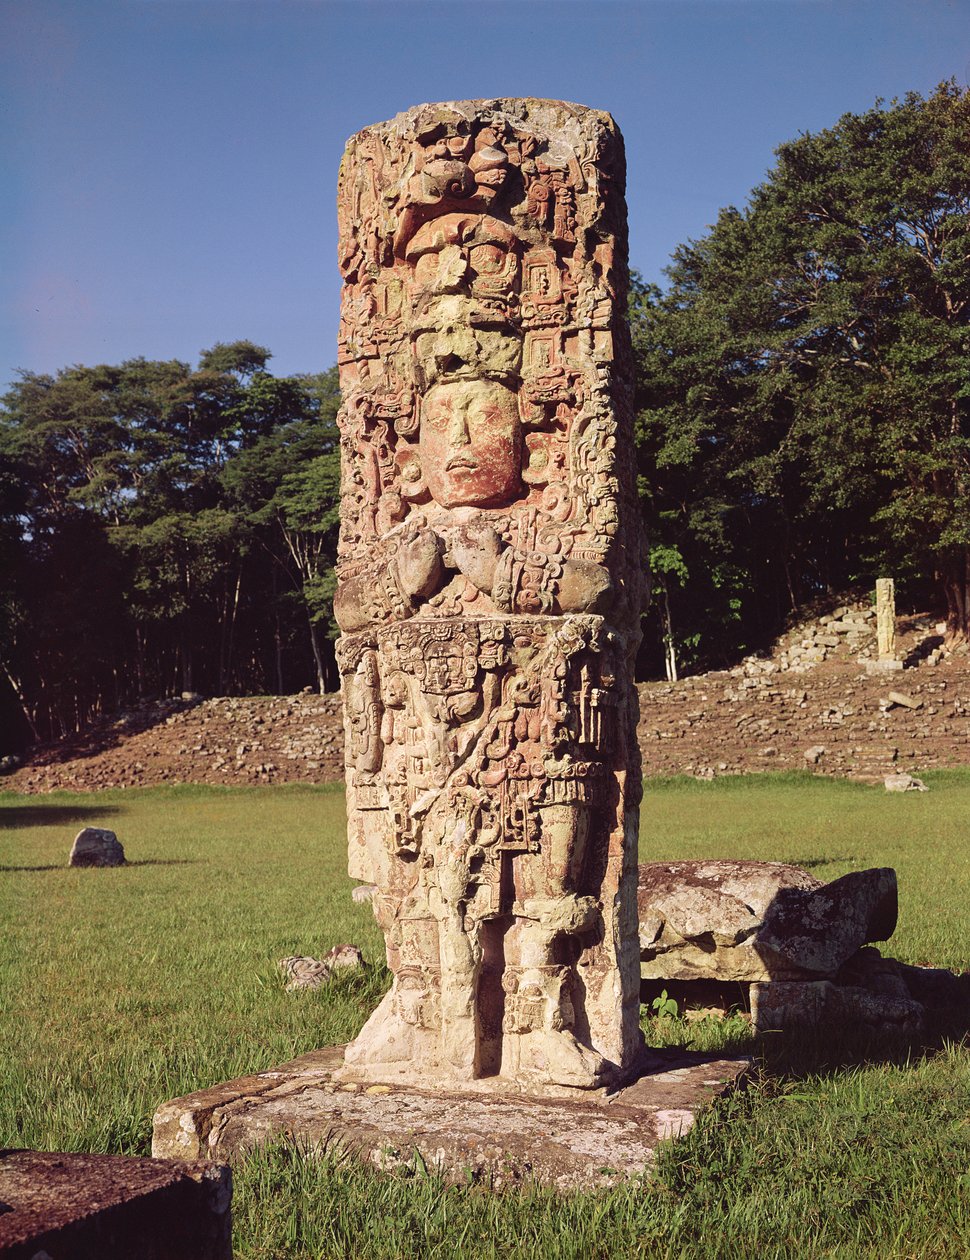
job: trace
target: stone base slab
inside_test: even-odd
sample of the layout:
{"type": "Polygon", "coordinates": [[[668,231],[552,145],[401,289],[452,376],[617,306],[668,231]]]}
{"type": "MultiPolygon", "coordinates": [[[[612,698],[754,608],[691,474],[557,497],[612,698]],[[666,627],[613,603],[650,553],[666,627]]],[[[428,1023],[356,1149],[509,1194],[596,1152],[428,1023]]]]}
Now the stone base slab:
{"type": "Polygon", "coordinates": [[[651,1168],[659,1142],[686,1134],[700,1110],[739,1081],[750,1067],[750,1058],[723,1059],[678,1050],[646,1052],[639,1078],[607,1098],[549,1099],[511,1095],[434,1091],[397,1084],[340,1084],[331,1078],[343,1061],[343,1046],[315,1051],[272,1070],[231,1081],[163,1104],[154,1116],[153,1154],[164,1158],[229,1159],[246,1150],[284,1136],[309,1154],[334,1148],[381,1171],[422,1165],[454,1181],[481,1180],[497,1188],[534,1181],[563,1190],[599,1187],[638,1176],[651,1168]]]}
{"type": "Polygon", "coordinates": [[[865,664],[865,671],[868,676],[877,676],[901,672],[904,668],[904,664],[902,660],[889,659],[885,660],[867,661],[865,664]]]}
{"type": "Polygon", "coordinates": [[[215,1163],[189,1164],[119,1156],[0,1150],[0,1257],[7,1260],[134,1260],[231,1260],[231,1175],[228,1168],[215,1163]]]}

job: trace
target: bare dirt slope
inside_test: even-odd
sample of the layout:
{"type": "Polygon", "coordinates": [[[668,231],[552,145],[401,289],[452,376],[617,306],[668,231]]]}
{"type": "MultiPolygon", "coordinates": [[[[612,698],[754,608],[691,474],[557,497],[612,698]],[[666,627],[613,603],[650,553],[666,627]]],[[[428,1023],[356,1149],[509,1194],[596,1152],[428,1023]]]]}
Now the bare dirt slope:
{"type": "MultiPolygon", "coordinates": [[[[767,658],[750,658],[733,670],[692,677],[675,684],[642,683],[639,735],[646,775],[687,773],[702,776],[798,768],[834,775],[876,779],[895,770],[970,765],[970,656],[941,654],[935,628],[926,617],[902,622],[898,653],[910,660],[910,667],[891,676],[867,677],[864,667],[865,652],[872,653],[871,620],[862,608],[844,608],[793,628],[767,658]],[[890,703],[891,692],[899,693],[905,702],[890,703]]],[[[343,740],[338,696],[299,695],[284,697],[216,698],[196,702],[164,701],[121,716],[78,737],[34,750],[25,764],[0,780],[0,788],[33,794],[58,789],[89,790],[183,782],[216,784],[321,783],[341,779],[343,740]]]]}
{"type": "Polygon", "coordinates": [[[0,787],[23,792],[44,792],[58,788],[88,790],[173,783],[242,784],[335,781],[343,776],[343,742],[339,695],[298,695],[281,697],[214,698],[193,702],[169,700],[146,706],[86,731],[83,735],[34,749],[22,767],[0,780],[0,787]]]}

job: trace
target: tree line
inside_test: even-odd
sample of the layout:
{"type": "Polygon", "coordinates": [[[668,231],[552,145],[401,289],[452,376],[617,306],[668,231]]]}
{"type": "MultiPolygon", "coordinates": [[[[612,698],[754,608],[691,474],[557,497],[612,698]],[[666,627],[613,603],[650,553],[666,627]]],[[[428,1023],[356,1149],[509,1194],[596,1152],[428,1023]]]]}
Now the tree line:
{"type": "Polygon", "coordinates": [[[691,668],[721,664],[770,638],[794,611],[825,593],[870,586],[879,574],[895,576],[902,601],[937,608],[946,617],[950,639],[967,638],[970,617],[970,92],[946,82],[926,99],[916,95],[841,118],[831,129],[801,136],[777,149],[777,162],[743,209],[727,208],[704,238],[682,245],[673,256],[667,289],[635,286],[631,310],[638,379],[637,439],[655,585],[654,623],[671,655],[691,668]]]}
{"type": "Polygon", "coordinates": [[[99,717],[149,698],[198,691],[214,694],[274,693],[337,685],[328,622],[338,513],[339,459],[336,414],[339,396],[335,370],[312,376],[274,377],[267,369],[270,352],[245,340],[207,349],[195,368],[178,361],[130,360],[118,366],[70,367],[52,376],[25,372],[3,399],[0,420],[0,669],[6,688],[6,713],[16,713],[21,736],[40,741],[81,729],[99,717]]]}
{"type": "MultiPolygon", "coordinates": [[[[803,605],[893,574],[901,599],[945,612],[950,638],[967,638],[970,622],[970,93],[948,82],[926,98],[911,94],[779,147],[776,164],[742,209],[726,208],[706,235],[675,251],[664,290],[634,278],[629,299],[637,378],[636,442],[654,588],[639,669],[647,677],[724,665],[766,644],[803,605]]],[[[331,611],[339,498],[336,372],[276,378],[266,349],[242,340],[203,351],[197,365],[136,359],[117,366],[69,367],[53,376],[24,372],[0,402],[0,726],[7,746],[55,737],[148,697],[199,691],[216,695],[335,687],[331,611]]]]}

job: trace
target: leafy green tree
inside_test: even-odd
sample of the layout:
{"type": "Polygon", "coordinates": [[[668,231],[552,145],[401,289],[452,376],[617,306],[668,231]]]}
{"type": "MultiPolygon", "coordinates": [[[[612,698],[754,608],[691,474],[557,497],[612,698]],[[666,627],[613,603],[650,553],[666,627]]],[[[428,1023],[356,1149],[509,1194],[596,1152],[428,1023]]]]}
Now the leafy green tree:
{"type": "Polygon", "coordinates": [[[335,679],[332,649],[327,640],[335,636],[332,620],[333,570],[339,514],[339,437],[336,425],[339,396],[336,368],[326,373],[276,382],[255,375],[243,404],[249,416],[263,418],[248,427],[253,439],[242,446],[225,468],[222,479],[230,501],[254,530],[261,546],[272,559],[275,572],[285,575],[285,591],[304,616],[321,693],[335,679]]]}
{"type": "Polygon", "coordinates": [[[25,373],[6,397],[0,420],[0,480],[17,491],[0,495],[0,526],[5,552],[2,579],[3,633],[0,645],[3,675],[17,698],[23,719],[35,738],[72,731],[118,697],[118,683],[114,671],[124,610],[122,582],[115,556],[108,545],[102,521],[118,519],[131,451],[125,430],[110,402],[119,371],[109,368],[71,368],[52,376],[25,373]]]}
{"type": "Polygon", "coordinates": [[[759,636],[752,600],[760,600],[767,626],[806,598],[891,571],[915,594],[932,579],[946,605],[950,635],[966,637],[970,628],[970,410],[970,94],[949,82],[925,100],[916,94],[842,119],[831,129],[780,146],[776,165],[743,210],[725,209],[707,236],[676,251],[667,293],[643,292],[634,303],[634,330],[641,371],[639,434],[652,523],[662,542],[679,546],[692,581],[697,573],[716,574],[715,557],[743,579],[739,589],[729,571],[719,583],[729,605],[737,601],[742,638],[759,636]]]}
{"type": "Polygon", "coordinates": [[[149,695],[200,689],[221,692],[293,689],[315,673],[320,680],[334,674],[322,598],[335,549],[337,377],[275,378],[266,370],[270,352],[250,342],[235,342],[203,352],[198,365],[133,359],[118,366],[70,367],[52,376],[23,373],[0,404],[0,727],[14,729],[5,716],[14,706],[33,740],[79,730],[99,715],[149,695]]]}
{"type": "Polygon", "coordinates": [[[631,293],[631,324],[637,370],[636,442],[640,469],[640,492],[648,530],[654,596],[648,617],[645,667],[649,673],[661,663],[669,679],[675,679],[682,668],[690,670],[726,664],[761,636],[765,619],[763,601],[744,600],[755,580],[749,545],[752,534],[744,519],[751,506],[731,479],[731,451],[723,436],[728,417],[716,360],[710,354],[710,331],[691,311],[679,309],[654,286],[645,286],[635,275],[631,293]]]}

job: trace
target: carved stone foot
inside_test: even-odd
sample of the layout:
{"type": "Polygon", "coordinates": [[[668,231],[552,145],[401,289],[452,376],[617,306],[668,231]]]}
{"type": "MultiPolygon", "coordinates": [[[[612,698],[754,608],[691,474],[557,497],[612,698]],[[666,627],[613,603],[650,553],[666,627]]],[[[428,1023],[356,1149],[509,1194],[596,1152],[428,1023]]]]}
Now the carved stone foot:
{"type": "Polygon", "coordinates": [[[432,1035],[428,1031],[402,1018],[397,1008],[396,993],[388,993],[366,1023],[357,1038],[346,1047],[345,1064],[349,1067],[362,1067],[370,1065],[400,1065],[423,1058],[432,1035]]]}
{"type": "Polygon", "coordinates": [[[593,1089],[605,1084],[606,1061],[594,1051],[581,1045],[570,1031],[542,1030],[523,1035],[520,1040],[518,1063],[518,1076],[533,1077],[554,1084],[581,1089],[593,1089]]]}

